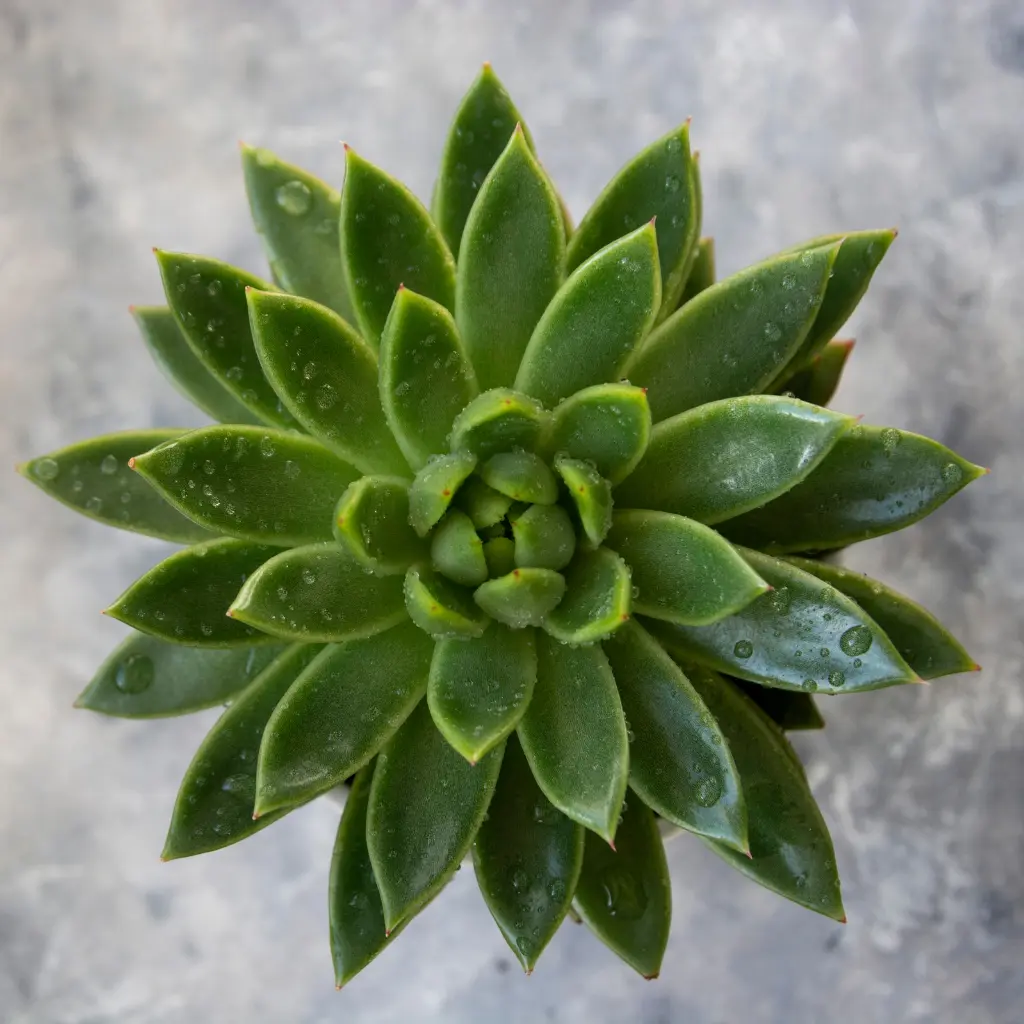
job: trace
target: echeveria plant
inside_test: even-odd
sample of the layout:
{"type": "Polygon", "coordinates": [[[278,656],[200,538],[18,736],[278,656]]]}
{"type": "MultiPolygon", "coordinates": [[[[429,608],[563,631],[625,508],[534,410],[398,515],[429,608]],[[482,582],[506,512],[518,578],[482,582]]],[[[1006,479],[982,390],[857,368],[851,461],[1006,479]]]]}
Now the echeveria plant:
{"type": "Polygon", "coordinates": [[[267,247],[273,284],[211,258],[156,251],[168,305],[134,309],[143,338],[166,376],[218,424],[191,431],[158,427],[97,437],[31,461],[21,471],[50,495],[100,522],[185,544],[118,597],[107,612],[133,628],[80,697],[80,706],[112,715],[150,718],[228,704],[195,756],[175,804],[164,857],[186,857],[239,841],[335,786],[350,785],[330,871],[331,941],[339,986],[366,965],[471,856],[484,900],[514,953],[529,971],[566,915],[577,916],[642,975],[657,975],[669,932],[670,888],[661,835],[672,826],[697,836],[738,871],[787,898],[840,921],[844,916],[832,843],[785,730],[822,727],[812,694],[852,694],[977,667],[937,620],[906,597],[820,556],[918,522],[983,471],[932,440],[826,410],[853,343],[834,340],[896,234],[878,229],[812,238],[715,284],[713,241],[700,237],[701,187],[687,123],[647,147],[614,177],[575,230],[506,91],[486,66],[455,115],[430,212],[396,180],[348,149],[342,194],[263,149],[242,148],[243,172],[256,225],[267,247]]]}

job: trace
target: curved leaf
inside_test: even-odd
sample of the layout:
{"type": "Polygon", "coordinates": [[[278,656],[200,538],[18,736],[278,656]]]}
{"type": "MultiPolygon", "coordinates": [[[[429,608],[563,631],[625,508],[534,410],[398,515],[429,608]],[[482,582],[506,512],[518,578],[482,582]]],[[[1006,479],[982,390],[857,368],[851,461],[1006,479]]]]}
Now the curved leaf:
{"type": "Polygon", "coordinates": [[[335,515],[334,534],[365,568],[378,575],[402,573],[412,564],[426,556],[426,546],[409,524],[409,486],[407,481],[396,477],[365,476],[351,484],[339,500],[335,515]]]}
{"type": "Polygon", "coordinates": [[[405,618],[401,576],[376,577],[367,573],[362,565],[339,543],[325,542],[284,551],[265,563],[247,580],[231,606],[230,613],[236,620],[256,626],[280,637],[311,642],[338,642],[368,637],[394,626],[405,618]]]}
{"type": "Polygon", "coordinates": [[[615,680],[607,658],[599,646],[567,646],[539,631],[536,635],[538,666],[535,693],[518,728],[518,735],[536,781],[549,800],[566,815],[611,842],[614,838],[627,783],[629,750],[626,728],[615,680]]]}
{"type": "Polygon", "coordinates": [[[532,449],[536,443],[547,416],[539,402],[528,396],[509,389],[497,388],[483,393],[467,405],[455,420],[452,431],[450,445],[453,452],[469,451],[482,459],[514,449],[532,449]]]}
{"type": "Polygon", "coordinates": [[[715,283],[716,276],[715,246],[713,237],[706,236],[699,239],[691,268],[686,280],[684,288],[677,306],[681,306],[715,283]]]}
{"type": "Polygon", "coordinates": [[[260,631],[256,624],[233,620],[227,616],[228,609],[243,583],[280,549],[273,546],[231,539],[217,539],[192,546],[176,553],[152,568],[122,594],[104,613],[141,631],[172,642],[204,647],[234,647],[277,642],[275,638],[260,631]]]}
{"type": "Polygon", "coordinates": [[[516,501],[552,505],[558,497],[558,487],[555,475],[542,459],[532,452],[520,451],[510,451],[496,454],[480,467],[479,474],[487,485],[516,501]]]}
{"type": "Polygon", "coordinates": [[[619,508],[653,509],[679,514],[711,525],[761,506],[803,480],[819,465],[841,436],[856,420],[789,398],[759,395],[713,402],[664,420],[654,428],[648,448],[638,467],[614,494],[619,508]]]}
{"type": "Polygon", "coordinates": [[[824,728],[825,722],[811,694],[781,690],[736,679],[731,679],[781,730],[788,731],[817,730],[824,728]]]}
{"type": "Polygon", "coordinates": [[[509,511],[513,503],[513,499],[490,486],[477,474],[468,479],[464,486],[460,489],[456,498],[456,504],[469,518],[475,529],[483,529],[499,524],[509,511]]]}
{"type": "Polygon", "coordinates": [[[424,633],[408,621],[371,637],[328,646],[299,674],[270,715],[260,748],[255,785],[255,813],[260,816],[307,800],[343,782],[361,768],[399,728],[425,693],[433,644],[424,633]]]}
{"type": "Polygon", "coordinates": [[[593,547],[600,545],[611,526],[613,505],[611,484],[601,476],[591,464],[580,460],[558,457],[555,461],[555,468],[565,484],[575,507],[585,534],[593,547]]]}
{"type": "Polygon", "coordinates": [[[532,505],[511,522],[515,546],[515,564],[520,567],[532,567],[561,570],[572,560],[575,549],[575,535],[571,519],[564,509],[557,505],[532,505]]]}
{"type": "Polygon", "coordinates": [[[149,448],[181,436],[185,432],[179,429],[157,429],[119,432],[90,439],[33,459],[16,467],[19,473],[49,495],[75,511],[104,524],[179,543],[190,543],[211,538],[211,533],[173,508],[145,481],[130,471],[129,464],[131,459],[149,448]]]}
{"type": "Polygon", "coordinates": [[[585,387],[618,379],[626,362],[653,325],[662,298],[656,236],[653,224],[649,224],[606,246],[576,269],[557,293],[538,323],[524,354],[515,381],[515,389],[533,396],[549,407],[585,387]]]}
{"type": "Polygon", "coordinates": [[[745,806],[733,758],[716,723],[682,671],[654,639],[635,622],[628,623],[603,645],[614,673],[630,734],[630,786],[660,816],[687,830],[721,841],[738,850],[747,851],[747,830],[745,806]]]}
{"type": "Polygon", "coordinates": [[[433,299],[450,310],[454,308],[455,264],[451,254],[425,208],[405,186],[346,147],[346,174],[341,199],[340,231],[342,259],[349,293],[363,336],[376,349],[399,285],[433,299]]]}
{"type": "Polygon", "coordinates": [[[415,914],[447,883],[469,851],[493,795],[501,764],[503,748],[497,748],[472,767],[455,751],[435,727],[425,702],[421,702],[400,730],[379,754],[372,784],[367,821],[367,843],[384,910],[386,927],[389,931],[415,914]]]}
{"type": "Polygon", "coordinates": [[[825,406],[831,401],[838,387],[845,366],[854,346],[854,340],[828,342],[820,352],[805,367],[789,378],[781,385],[781,389],[791,392],[798,398],[818,406],[825,406]]]}
{"type": "Polygon", "coordinates": [[[562,575],[552,570],[541,568],[514,568],[508,574],[488,580],[474,591],[474,599],[481,609],[493,618],[515,629],[539,625],[545,620],[545,616],[557,605],[565,593],[566,585],[562,575]]]}
{"type": "Polygon", "coordinates": [[[451,509],[431,538],[431,563],[435,570],[454,582],[464,586],[478,586],[488,578],[488,570],[481,540],[469,516],[457,509],[451,509]]]}
{"type": "Polygon", "coordinates": [[[411,475],[406,461],[392,435],[382,409],[377,387],[378,369],[375,352],[333,311],[312,301],[278,293],[261,292],[249,288],[247,295],[254,344],[265,374],[298,422],[317,438],[362,471],[411,475]]]}
{"type": "Polygon", "coordinates": [[[149,451],[136,455],[128,464],[173,506],[210,531],[243,539],[285,545],[306,543],[330,537],[330,518],[339,493],[357,477],[357,471],[307,436],[264,427],[220,425],[202,428],[166,441],[149,451]]]}
{"type": "Polygon", "coordinates": [[[421,566],[413,566],[406,574],[404,584],[405,603],[409,615],[418,627],[436,639],[479,637],[488,626],[488,618],[473,602],[470,592],[431,570],[421,566]]]}
{"type": "Polygon", "coordinates": [[[438,457],[430,461],[417,473],[409,492],[409,523],[420,537],[425,537],[433,526],[441,520],[450,505],[455,494],[477,465],[477,457],[470,452],[464,451],[438,457]]]}
{"type": "Polygon", "coordinates": [[[540,791],[515,735],[508,740],[497,785],[488,813],[477,834],[473,849],[475,873],[482,895],[505,940],[529,974],[569,910],[583,861],[584,829],[560,813],[540,791]]]}
{"type": "Polygon", "coordinates": [[[628,620],[631,603],[631,583],[629,567],[617,553],[607,548],[600,548],[595,551],[579,553],[565,572],[565,597],[542,623],[546,631],[563,643],[588,644],[608,636],[628,620]]]}
{"type": "Polygon", "coordinates": [[[742,550],[743,557],[773,589],[731,616],[709,626],[685,626],[651,621],[645,624],[672,654],[766,686],[810,692],[847,693],[918,681],[916,677],[880,628],[852,601],[827,584],[781,560],[750,550],[742,550]]]}
{"type": "Polygon", "coordinates": [[[396,296],[384,328],[380,343],[379,396],[390,430],[410,465],[419,470],[431,457],[448,451],[448,439],[456,416],[478,393],[477,381],[450,313],[443,306],[402,286],[396,296]]]}
{"type": "Polygon", "coordinates": [[[840,547],[902,529],[922,519],[979,476],[987,473],[934,440],[893,428],[855,427],[842,435],[820,465],[804,481],[766,505],[722,525],[722,532],[743,544],[774,552],[816,551],[840,547]]]}

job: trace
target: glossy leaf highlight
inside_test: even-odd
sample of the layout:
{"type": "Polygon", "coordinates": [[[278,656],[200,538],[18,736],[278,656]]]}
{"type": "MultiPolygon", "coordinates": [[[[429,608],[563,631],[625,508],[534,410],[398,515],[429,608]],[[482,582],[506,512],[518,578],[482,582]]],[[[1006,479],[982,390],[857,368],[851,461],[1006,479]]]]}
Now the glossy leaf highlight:
{"type": "Polygon", "coordinates": [[[631,605],[631,583],[629,567],[617,553],[608,548],[600,548],[595,551],[580,551],[565,572],[565,597],[546,618],[543,624],[548,633],[563,643],[588,644],[608,636],[628,619],[631,605]]]}

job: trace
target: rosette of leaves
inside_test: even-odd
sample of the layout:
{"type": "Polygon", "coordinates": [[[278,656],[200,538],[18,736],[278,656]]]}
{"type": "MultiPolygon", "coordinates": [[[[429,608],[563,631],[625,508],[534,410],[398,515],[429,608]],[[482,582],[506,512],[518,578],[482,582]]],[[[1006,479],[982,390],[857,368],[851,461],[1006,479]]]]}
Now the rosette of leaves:
{"type": "Polygon", "coordinates": [[[695,835],[745,876],[814,911],[844,920],[833,845],[785,731],[822,726],[812,694],[854,694],[976,668],[957,640],[912,600],[818,556],[914,524],[983,472],[936,442],[901,430],[869,426],[827,409],[852,343],[832,340],[861,297],[895,233],[879,229],[813,238],[716,283],[712,240],[701,237],[701,183],[687,123],[653,143],[620,170],[574,229],[510,98],[487,67],[458,108],[429,212],[402,184],[348,148],[342,193],[266,151],[242,147],[251,210],[270,257],[271,281],[210,258],[156,251],[168,305],[134,310],[145,343],[172,382],[218,423],[197,430],[147,429],[95,438],[28,462],[21,471],[50,495],[97,520],[186,545],[146,573],[107,610],[135,631],[112,653],[78,703],[113,716],[154,717],[228,704],[193,759],[174,808],[164,857],[190,856],[239,841],[342,782],[351,785],[334,848],[330,890],[331,939],[339,986],[366,965],[471,856],[483,896],[506,941],[528,971],[567,914],[577,916],[642,975],[657,975],[669,932],[670,888],[662,837],[667,825],[695,835]]]}

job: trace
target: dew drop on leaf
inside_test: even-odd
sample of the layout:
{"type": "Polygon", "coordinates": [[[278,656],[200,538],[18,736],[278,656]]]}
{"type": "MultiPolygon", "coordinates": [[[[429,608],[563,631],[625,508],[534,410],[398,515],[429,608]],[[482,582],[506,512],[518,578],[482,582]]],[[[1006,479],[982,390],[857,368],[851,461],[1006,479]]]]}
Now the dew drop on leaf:
{"type": "Polygon", "coordinates": [[[802,682],[802,687],[805,691],[812,692],[816,691],[818,687],[817,682],[809,677],[802,682]]]}
{"type": "Polygon", "coordinates": [[[891,453],[901,442],[901,435],[899,430],[890,427],[882,430],[880,436],[883,448],[887,453],[891,453]]]}
{"type": "Polygon", "coordinates": [[[287,213],[293,216],[301,216],[307,213],[312,205],[312,195],[310,189],[302,181],[292,180],[278,187],[275,192],[275,198],[279,207],[287,213]]]}
{"type": "Polygon", "coordinates": [[[720,780],[714,776],[704,776],[697,782],[694,792],[695,798],[702,807],[709,808],[713,806],[720,800],[723,790],[720,780]]]}
{"type": "Polygon", "coordinates": [[[840,647],[844,654],[850,657],[858,656],[867,652],[872,645],[873,639],[870,629],[862,624],[850,628],[843,633],[840,639],[840,647]]]}
{"type": "Polygon", "coordinates": [[[97,513],[102,509],[103,502],[101,498],[97,496],[92,496],[85,502],[85,509],[90,512],[97,513]]]}
{"type": "Polygon", "coordinates": [[[947,463],[942,469],[941,474],[944,481],[951,485],[959,482],[962,477],[962,470],[954,463],[947,463]]]}
{"type": "Polygon", "coordinates": [[[840,687],[844,685],[845,681],[845,673],[840,670],[834,670],[829,673],[828,679],[831,686],[836,687],[840,687]]]}
{"type": "Polygon", "coordinates": [[[100,465],[101,472],[105,475],[112,475],[116,473],[118,468],[118,460],[114,455],[108,454],[102,461],[100,465]]]}
{"type": "Polygon", "coordinates": [[[150,687],[154,679],[155,671],[154,664],[148,655],[135,653],[124,659],[117,667],[114,680],[116,688],[126,694],[132,695],[141,693],[150,687]]]}
{"type": "Polygon", "coordinates": [[[34,475],[39,479],[45,482],[54,480],[59,475],[59,466],[56,460],[49,458],[43,458],[34,464],[34,475]]]}
{"type": "Polygon", "coordinates": [[[631,920],[639,919],[646,910],[648,899],[642,880],[629,871],[617,866],[606,868],[602,875],[602,885],[604,889],[607,908],[611,916],[631,920]]]}
{"type": "Polygon", "coordinates": [[[734,644],[733,652],[736,657],[742,659],[748,659],[753,655],[754,647],[751,641],[747,640],[739,640],[734,644]]]}

